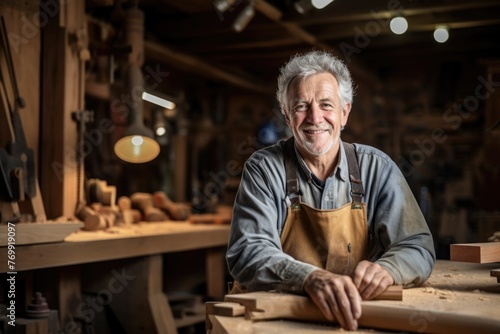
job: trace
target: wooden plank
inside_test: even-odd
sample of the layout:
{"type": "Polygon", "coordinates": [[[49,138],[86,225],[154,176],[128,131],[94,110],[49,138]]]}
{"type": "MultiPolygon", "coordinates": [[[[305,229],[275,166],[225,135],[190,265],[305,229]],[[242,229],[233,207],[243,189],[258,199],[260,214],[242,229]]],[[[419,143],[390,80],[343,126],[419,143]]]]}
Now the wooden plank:
{"type": "MultiPolygon", "coordinates": [[[[15,242],[16,246],[21,245],[36,244],[54,242],[62,242],[67,236],[81,228],[84,224],[80,222],[74,221],[72,222],[55,222],[33,223],[19,223],[15,224],[15,242]]],[[[7,236],[8,225],[0,225],[0,234],[7,236]]],[[[2,237],[0,240],[0,246],[7,246],[7,239],[2,237]]]]}
{"type": "MultiPolygon", "coordinates": [[[[483,333],[497,333],[500,326],[500,320],[491,318],[460,314],[460,316],[440,310],[417,310],[411,306],[404,306],[397,303],[389,304],[378,301],[362,301],[362,315],[358,321],[358,326],[388,330],[396,330],[415,331],[418,326],[414,322],[416,313],[427,315],[432,321],[427,321],[426,326],[420,329],[419,332],[432,333],[469,333],[477,331],[483,333]]],[[[239,303],[245,307],[245,318],[249,320],[257,320],[288,319],[301,321],[324,322],[331,322],[326,319],[310,298],[303,296],[279,293],[261,292],[225,296],[226,300],[239,303]]]]}
{"type": "Polygon", "coordinates": [[[485,263],[500,262],[500,242],[491,242],[487,243],[480,243],[458,244],[452,244],[450,247],[450,260],[453,261],[466,262],[481,263],[485,263]]]}

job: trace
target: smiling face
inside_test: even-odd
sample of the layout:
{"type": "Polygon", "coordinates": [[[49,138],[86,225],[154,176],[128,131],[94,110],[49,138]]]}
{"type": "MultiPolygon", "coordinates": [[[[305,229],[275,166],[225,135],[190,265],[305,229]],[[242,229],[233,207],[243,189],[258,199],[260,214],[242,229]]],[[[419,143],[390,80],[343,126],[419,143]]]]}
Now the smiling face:
{"type": "Polygon", "coordinates": [[[339,149],[340,137],[341,128],[346,125],[351,105],[349,104],[342,105],[340,100],[338,82],[332,74],[328,73],[318,73],[302,79],[294,79],[289,86],[288,95],[288,109],[285,113],[287,123],[291,129],[293,133],[297,147],[306,160],[331,159],[335,160],[339,149]]]}

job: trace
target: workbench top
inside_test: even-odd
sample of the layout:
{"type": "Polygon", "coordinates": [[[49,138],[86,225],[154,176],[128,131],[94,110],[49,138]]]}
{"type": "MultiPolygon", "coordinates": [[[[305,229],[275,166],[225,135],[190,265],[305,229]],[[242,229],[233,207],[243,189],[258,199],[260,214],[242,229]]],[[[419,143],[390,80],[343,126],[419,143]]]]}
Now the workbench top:
{"type": "MultiPolygon", "coordinates": [[[[71,234],[62,242],[58,242],[42,244],[16,246],[15,250],[17,271],[55,267],[110,260],[152,255],[182,251],[219,247],[226,247],[229,236],[229,225],[193,224],[188,222],[167,221],[163,222],[148,223],[144,222],[126,227],[117,227],[102,231],[78,231],[71,234]]],[[[7,247],[0,247],[0,258],[7,259],[7,247]]],[[[6,272],[6,260],[0,267],[0,272],[6,272]]]]}
{"type": "MultiPolygon", "coordinates": [[[[500,285],[495,277],[490,277],[490,270],[500,268],[500,263],[486,264],[455,262],[443,260],[438,260],[432,274],[425,284],[419,287],[403,290],[403,301],[381,300],[368,302],[392,307],[396,306],[402,309],[410,309],[411,315],[408,320],[414,332],[425,332],[428,324],[442,314],[463,319],[467,317],[478,317],[479,321],[483,319],[496,319],[500,321],[500,285]]],[[[287,320],[277,320],[257,322],[252,322],[241,317],[227,317],[210,315],[214,327],[213,334],[225,332],[230,334],[237,333],[291,333],[299,333],[303,334],[342,331],[338,325],[310,323],[287,320]]],[[[354,333],[381,332],[370,328],[362,328],[354,333]]],[[[388,314],[388,322],[392,316],[388,314]]],[[[497,331],[500,332],[500,325],[497,331]]]]}

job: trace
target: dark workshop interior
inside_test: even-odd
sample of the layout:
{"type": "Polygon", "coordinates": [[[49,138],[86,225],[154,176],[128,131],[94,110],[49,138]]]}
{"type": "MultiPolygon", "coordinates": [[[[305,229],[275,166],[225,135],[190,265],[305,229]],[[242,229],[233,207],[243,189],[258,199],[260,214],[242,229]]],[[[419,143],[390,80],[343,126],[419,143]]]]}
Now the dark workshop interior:
{"type": "MultiPolygon", "coordinates": [[[[291,136],[275,98],[278,70],[293,55],[313,50],[329,50],[347,63],[355,84],[355,96],[348,123],[341,136],[344,141],[371,145],[387,153],[400,167],[417,200],[433,236],[437,259],[450,261],[450,244],[500,242],[500,77],[500,1],[435,0],[331,1],[322,9],[313,7],[310,0],[0,0],[0,9],[3,23],[0,62],[0,161],[1,257],[0,333],[207,333],[206,302],[223,300],[230,277],[224,258],[234,200],[244,163],[254,151],[291,136]],[[17,331],[8,325],[9,272],[15,272],[17,331]],[[134,130],[145,136],[144,160],[121,140],[134,130]],[[8,261],[11,226],[16,226],[15,267],[8,261]],[[393,33],[392,18],[406,19],[407,31],[393,33]],[[44,298],[49,309],[39,310],[44,298]]],[[[253,333],[242,329],[233,333],[253,333]]]]}

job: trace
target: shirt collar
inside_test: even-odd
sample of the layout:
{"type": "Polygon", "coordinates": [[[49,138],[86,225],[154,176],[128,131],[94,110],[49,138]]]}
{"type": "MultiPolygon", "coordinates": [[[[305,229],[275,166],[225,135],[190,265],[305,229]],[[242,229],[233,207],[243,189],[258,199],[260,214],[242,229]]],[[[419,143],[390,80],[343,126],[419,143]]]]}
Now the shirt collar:
{"type": "MultiPolygon", "coordinates": [[[[341,180],[345,182],[348,178],[348,168],[346,155],[344,147],[341,140],[339,148],[340,157],[337,166],[332,174],[337,176],[341,180]]],[[[305,162],[303,158],[294,144],[295,153],[298,158],[299,163],[300,167],[307,176],[309,178],[313,179],[314,175],[305,162]]]]}

